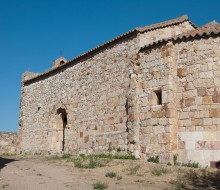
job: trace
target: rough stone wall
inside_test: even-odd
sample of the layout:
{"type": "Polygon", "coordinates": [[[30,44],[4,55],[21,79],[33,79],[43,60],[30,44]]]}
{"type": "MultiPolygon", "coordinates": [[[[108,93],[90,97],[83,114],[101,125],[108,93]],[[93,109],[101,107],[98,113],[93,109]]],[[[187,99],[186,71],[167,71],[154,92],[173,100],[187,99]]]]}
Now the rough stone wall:
{"type": "Polygon", "coordinates": [[[5,132],[0,132],[0,155],[5,154],[16,154],[17,152],[17,133],[5,132]]]}
{"type": "Polygon", "coordinates": [[[172,25],[168,27],[165,27],[159,28],[156,30],[152,30],[144,33],[140,33],[138,37],[139,37],[139,39],[140,47],[144,47],[144,46],[152,43],[158,40],[159,39],[166,39],[177,35],[190,30],[194,29],[191,24],[190,25],[188,21],[181,23],[178,25],[172,25]]]}
{"type": "Polygon", "coordinates": [[[172,159],[172,155],[178,153],[180,162],[187,162],[190,160],[198,162],[203,166],[209,166],[211,161],[220,161],[220,98],[220,37],[209,37],[211,38],[193,39],[176,44],[169,43],[162,45],[151,46],[142,50],[136,58],[135,64],[131,78],[129,97],[130,103],[128,103],[128,126],[129,130],[128,139],[129,144],[128,148],[143,158],[155,155],[159,155],[162,162],[167,162],[172,159]],[[158,102],[158,94],[162,96],[158,102]]]}
{"type": "MultiPolygon", "coordinates": [[[[134,142],[132,138],[137,138],[138,128],[133,126],[141,127],[139,123],[146,119],[140,118],[136,125],[134,125],[132,118],[134,109],[128,107],[131,103],[128,93],[132,93],[131,83],[133,79],[128,77],[136,72],[137,61],[138,59],[137,54],[141,46],[153,42],[149,39],[159,40],[165,36],[168,37],[174,35],[176,30],[181,31],[191,29],[189,22],[185,22],[180,25],[180,30],[172,26],[148,32],[150,34],[141,34],[136,37],[131,37],[97,53],[71,66],[43,79],[22,87],[20,118],[19,140],[21,138],[21,150],[28,153],[45,152],[60,152],[62,146],[62,140],[65,135],[65,147],[64,152],[76,153],[87,153],[106,152],[110,150],[120,148],[126,151],[129,144],[128,150],[133,153],[138,157],[140,155],[139,136],[134,142]],[[67,119],[64,132],[62,129],[65,114],[57,112],[61,109],[66,111],[67,115],[67,119]],[[134,127],[136,132],[132,133],[134,127]],[[129,132],[129,138],[126,137],[129,132]]],[[[142,105],[140,116],[150,108],[146,103],[147,109],[142,105]]],[[[150,68],[147,68],[145,75],[149,72],[151,72],[150,68]]],[[[145,143],[145,139],[142,137],[141,141],[145,143]]],[[[134,107],[138,107],[135,102],[134,100],[134,107]]],[[[144,90],[140,90],[140,94],[144,90]]]]}
{"type": "Polygon", "coordinates": [[[184,42],[175,45],[176,52],[178,53],[176,60],[178,67],[177,71],[178,79],[178,89],[177,93],[178,97],[178,116],[179,120],[178,123],[179,147],[179,157],[183,163],[189,160],[198,162],[204,166],[210,165],[210,161],[220,161],[220,84],[220,37],[208,37],[210,38],[196,39],[192,41],[184,42]]]}
{"type": "Polygon", "coordinates": [[[137,39],[132,38],[107,49],[71,67],[45,79],[23,87],[21,105],[21,115],[20,120],[22,124],[22,136],[21,149],[25,152],[34,152],[56,151],[56,146],[59,150],[59,146],[56,139],[62,138],[62,131],[58,131],[56,125],[59,125],[59,115],[56,115],[56,111],[60,108],[66,109],[67,114],[67,119],[68,123],[65,132],[65,151],[73,153],[84,153],[105,152],[109,149],[119,148],[126,149],[127,137],[126,123],[127,119],[125,107],[129,81],[129,74],[130,60],[134,54],[138,51],[138,44],[137,39]]]}
{"type": "MultiPolygon", "coordinates": [[[[168,162],[175,151],[177,151],[177,131],[176,96],[176,83],[177,79],[176,72],[177,68],[175,60],[175,56],[176,56],[173,44],[168,44],[161,49],[160,48],[146,49],[139,54],[136,67],[134,68],[132,78],[136,79],[136,89],[138,89],[138,98],[139,106],[138,111],[133,111],[129,117],[131,126],[134,126],[134,122],[138,119],[139,125],[139,129],[137,132],[139,143],[137,148],[140,156],[142,159],[159,154],[161,162],[168,162]],[[157,94],[161,94],[161,100],[159,100],[157,94]]],[[[131,110],[135,108],[130,106],[131,110]]]]}

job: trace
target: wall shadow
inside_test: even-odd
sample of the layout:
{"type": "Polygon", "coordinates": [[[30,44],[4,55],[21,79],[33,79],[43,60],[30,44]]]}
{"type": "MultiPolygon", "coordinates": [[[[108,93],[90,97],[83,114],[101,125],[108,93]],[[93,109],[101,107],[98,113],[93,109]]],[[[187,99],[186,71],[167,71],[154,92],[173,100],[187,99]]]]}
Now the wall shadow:
{"type": "MultiPolygon", "coordinates": [[[[199,175],[192,171],[188,172],[187,172],[185,177],[187,176],[188,182],[190,185],[192,187],[188,189],[191,189],[201,190],[212,189],[220,189],[220,171],[218,170],[214,172],[207,171],[207,169],[203,169],[201,173],[199,175]]],[[[189,188],[185,188],[187,189],[189,188]]]]}
{"type": "Polygon", "coordinates": [[[13,162],[18,160],[8,158],[4,158],[0,157],[0,170],[6,166],[7,164],[13,162]]]}

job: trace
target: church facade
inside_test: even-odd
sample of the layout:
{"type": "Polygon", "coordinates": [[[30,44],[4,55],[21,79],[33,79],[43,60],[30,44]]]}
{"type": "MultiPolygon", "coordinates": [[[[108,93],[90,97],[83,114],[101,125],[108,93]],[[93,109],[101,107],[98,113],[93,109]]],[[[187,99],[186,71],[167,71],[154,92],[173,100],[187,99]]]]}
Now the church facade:
{"type": "Polygon", "coordinates": [[[66,152],[74,154],[116,153],[120,152],[133,154],[136,158],[145,159],[149,157],[159,155],[161,162],[165,163],[171,160],[173,155],[177,153],[180,161],[185,162],[190,160],[198,162],[203,166],[209,165],[211,161],[220,161],[220,155],[220,34],[220,25],[214,21],[200,28],[194,25],[186,15],[182,17],[149,26],[136,28],[69,61],[62,57],[56,60],[50,70],[40,74],[27,72],[23,73],[19,125],[19,142],[20,150],[24,153],[61,153],[66,152]]]}

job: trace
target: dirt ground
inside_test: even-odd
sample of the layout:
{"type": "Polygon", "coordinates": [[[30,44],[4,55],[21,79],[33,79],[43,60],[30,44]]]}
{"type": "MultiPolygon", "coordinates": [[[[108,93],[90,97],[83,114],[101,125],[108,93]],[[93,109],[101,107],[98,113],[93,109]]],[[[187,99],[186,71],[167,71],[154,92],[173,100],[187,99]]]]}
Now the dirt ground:
{"type": "MultiPolygon", "coordinates": [[[[93,184],[100,182],[108,184],[108,189],[113,190],[151,190],[188,189],[181,183],[186,183],[181,176],[185,174],[189,175],[189,178],[194,178],[195,182],[192,183],[196,185],[189,189],[220,189],[220,176],[215,173],[214,178],[205,178],[194,173],[204,171],[200,169],[194,170],[188,168],[184,169],[172,166],[162,166],[159,164],[149,163],[145,161],[125,160],[113,160],[104,167],[91,169],[86,169],[76,168],[72,162],[67,162],[64,160],[51,159],[39,156],[33,157],[0,157],[0,189],[11,190],[71,190],[86,190],[93,189],[93,184]],[[107,172],[115,172],[118,176],[111,178],[105,176],[107,172]],[[204,183],[204,179],[210,181],[208,184],[204,183]],[[159,171],[165,171],[161,175],[159,171]]],[[[208,175],[207,171],[204,175],[208,175]]]]}

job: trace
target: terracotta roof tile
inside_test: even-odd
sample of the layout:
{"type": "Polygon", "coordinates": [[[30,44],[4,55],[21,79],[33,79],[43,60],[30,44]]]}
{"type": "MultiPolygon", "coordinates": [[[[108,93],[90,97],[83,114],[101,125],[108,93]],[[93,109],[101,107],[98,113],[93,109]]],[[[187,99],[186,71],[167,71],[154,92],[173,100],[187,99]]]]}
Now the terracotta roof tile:
{"type": "Polygon", "coordinates": [[[185,21],[189,21],[190,24],[195,28],[197,28],[197,26],[190,21],[188,20],[188,16],[186,15],[184,15],[178,18],[174,19],[159,23],[147,26],[136,28],[136,30],[138,30],[140,32],[145,32],[151,30],[153,30],[157,28],[161,28],[176,24],[181,23],[185,21]]]}
{"type": "Polygon", "coordinates": [[[212,34],[220,34],[220,24],[215,21],[213,21],[199,28],[196,28],[192,30],[188,31],[173,37],[165,39],[163,39],[153,42],[150,44],[142,48],[143,49],[160,43],[164,43],[170,41],[175,41],[184,39],[193,38],[199,36],[199,37],[204,36],[208,36],[212,34]]]}

